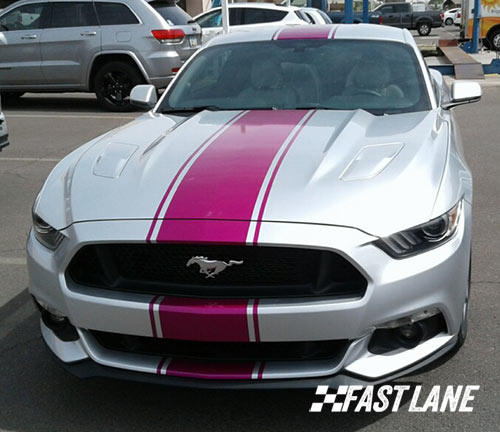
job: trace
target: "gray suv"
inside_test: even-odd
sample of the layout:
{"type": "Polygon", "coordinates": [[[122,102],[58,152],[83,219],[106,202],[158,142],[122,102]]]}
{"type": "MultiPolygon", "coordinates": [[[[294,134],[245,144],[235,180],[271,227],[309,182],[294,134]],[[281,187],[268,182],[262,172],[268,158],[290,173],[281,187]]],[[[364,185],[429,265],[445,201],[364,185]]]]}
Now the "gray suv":
{"type": "Polygon", "coordinates": [[[0,90],[6,97],[16,97],[27,91],[36,92],[92,91],[105,108],[115,111],[126,111],[130,109],[129,93],[135,85],[143,83],[153,84],[157,88],[165,88],[183,62],[189,58],[201,44],[201,28],[187,14],[172,1],[120,0],[21,0],[0,12],[0,90]]]}

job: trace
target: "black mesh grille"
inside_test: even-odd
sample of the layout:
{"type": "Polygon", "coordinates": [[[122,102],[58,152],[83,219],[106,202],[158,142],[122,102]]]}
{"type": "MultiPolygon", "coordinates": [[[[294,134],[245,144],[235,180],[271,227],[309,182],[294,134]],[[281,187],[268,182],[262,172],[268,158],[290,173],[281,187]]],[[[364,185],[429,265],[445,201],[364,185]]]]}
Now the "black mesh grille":
{"type": "Polygon", "coordinates": [[[339,356],[343,357],[348,345],[348,340],[293,342],[208,342],[199,342],[126,335],[91,330],[91,334],[95,337],[99,344],[111,350],[141,354],[180,358],[189,358],[205,360],[236,360],[277,361],[333,359],[339,356]]]}
{"type": "Polygon", "coordinates": [[[68,268],[68,275],[76,284],[113,290],[165,295],[222,298],[249,297],[253,298],[270,297],[338,296],[358,297],[363,295],[367,284],[366,280],[353,265],[336,253],[319,250],[294,248],[221,245],[148,244],[103,244],[85,246],[75,255],[68,268]],[[187,262],[194,256],[204,256],[212,260],[229,261],[244,261],[241,265],[230,266],[213,278],[207,278],[205,274],[200,274],[200,267],[196,264],[186,267],[187,262]]]}

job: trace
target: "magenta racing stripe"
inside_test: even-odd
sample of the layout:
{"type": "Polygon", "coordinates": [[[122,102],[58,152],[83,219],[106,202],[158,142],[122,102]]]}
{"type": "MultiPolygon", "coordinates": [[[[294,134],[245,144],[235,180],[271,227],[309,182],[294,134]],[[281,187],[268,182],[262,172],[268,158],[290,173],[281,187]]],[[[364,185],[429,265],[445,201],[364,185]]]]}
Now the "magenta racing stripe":
{"type": "Polygon", "coordinates": [[[339,27],[339,25],[336,25],[331,31],[331,32],[328,37],[330,39],[334,39],[335,37],[335,35],[339,27]]]}
{"type": "Polygon", "coordinates": [[[202,143],[196,149],[186,160],[179,169],[170,183],[158,207],[148,233],[146,240],[149,243],[153,234],[156,224],[162,208],[172,189],[174,185],[184,169],[205,145],[225,127],[238,116],[242,113],[239,112],[221,126],[202,143]]]}
{"type": "Polygon", "coordinates": [[[256,342],[260,342],[260,334],[258,320],[258,305],[259,299],[255,299],[253,306],[253,313],[252,315],[253,319],[253,323],[255,339],[256,342]]]}
{"type": "Polygon", "coordinates": [[[281,155],[276,165],[275,166],[265,192],[263,200],[258,214],[257,223],[254,235],[253,243],[257,244],[261,226],[263,215],[270,193],[273,184],[280,167],[287,153],[294,142],[305,126],[312,117],[316,111],[311,111],[305,116],[304,120],[298,130],[296,130],[294,134],[287,144],[287,146],[281,155]]]}
{"type": "Polygon", "coordinates": [[[197,341],[224,342],[249,342],[249,335],[247,319],[247,308],[248,300],[212,300],[189,298],[172,298],[163,298],[160,304],[159,309],[160,322],[163,338],[197,341]]]}
{"type": "Polygon", "coordinates": [[[254,362],[235,362],[213,361],[205,361],[193,359],[186,359],[174,358],[169,364],[166,371],[166,375],[172,376],[203,379],[240,380],[252,379],[252,374],[255,364],[254,362]]]}
{"type": "Polygon", "coordinates": [[[291,27],[291,26],[283,29],[278,35],[277,40],[305,39],[328,39],[329,35],[331,31],[331,26],[305,26],[291,27]]]}
{"type": "Polygon", "coordinates": [[[164,365],[168,358],[166,357],[165,357],[161,359],[157,367],[157,371],[156,372],[157,374],[161,374],[162,373],[162,369],[164,365]]]}
{"type": "Polygon", "coordinates": [[[277,38],[277,36],[282,29],[283,28],[278,28],[273,34],[271,38],[271,40],[276,40],[277,38]]]}
{"type": "Polygon", "coordinates": [[[233,123],[207,147],[188,170],[178,187],[167,209],[156,240],[160,242],[202,242],[245,243],[252,214],[261,186],[275,156],[289,135],[307,112],[303,110],[291,110],[265,111],[255,110],[245,114],[233,123]]]}
{"type": "Polygon", "coordinates": [[[258,374],[257,378],[260,379],[262,379],[263,373],[265,366],[265,362],[262,362],[259,368],[258,374]]]}
{"type": "Polygon", "coordinates": [[[260,337],[258,318],[258,300],[236,299],[225,300],[201,299],[156,296],[149,304],[149,316],[154,337],[182,340],[217,342],[260,342],[260,337]]]}

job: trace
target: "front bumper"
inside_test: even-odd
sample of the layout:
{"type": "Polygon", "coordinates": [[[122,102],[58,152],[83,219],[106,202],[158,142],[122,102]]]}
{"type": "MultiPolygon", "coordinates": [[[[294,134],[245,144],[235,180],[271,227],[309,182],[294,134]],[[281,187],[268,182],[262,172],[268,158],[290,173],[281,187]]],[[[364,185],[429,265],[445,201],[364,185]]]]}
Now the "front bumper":
{"type": "Polygon", "coordinates": [[[49,348],[62,362],[82,376],[106,375],[120,377],[143,377],[147,381],[159,381],[166,384],[226,387],[308,387],[323,383],[331,385],[360,381],[375,383],[395,378],[430,362],[453,347],[461,324],[463,307],[468,285],[470,246],[470,205],[466,203],[457,234],[443,246],[420,255],[401,260],[393,260],[372,244],[373,237],[349,228],[288,224],[263,224],[262,235],[265,245],[296,246],[332,249],[343,255],[366,276],[368,283],[365,295],[360,298],[336,299],[323,298],[281,299],[260,299],[256,312],[261,342],[349,340],[348,348],[332,359],[256,362],[241,373],[229,365],[227,374],[219,365],[208,366],[195,361],[186,363],[181,367],[169,369],[174,364],[170,358],[111,350],[99,344],[92,334],[94,330],[105,332],[148,337],[154,337],[150,311],[154,299],[150,295],[112,292],[74,286],[66,279],[65,270],[71,258],[82,245],[103,242],[138,242],[137,233],[147,232],[148,221],[93,222],[73,224],[65,233],[67,237],[55,253],[48,251],[30,235],[28,242],[28,264],[30,276],[30,292],[40,304],[47,305],[68,318],[78,331],[78,340],[63,343],[50,329],[42,327],[42,333],[49,348]],[[395,350],[376,355],[368,350],[370,339],[379,325],[433,308],[440,310],[447,328],[413,348],[395,350]]]}
{"type": "MultiPolygon", "coordinates": [[[[304,389],[315,388],[319,385],[328,385],[332,390],[342,385],[376,385],[396,379],[414,372],[430,364],[450,351],[456,343],[456,337],[449,337],[445,343],[438,350],[407,367],[399,370],[391,374],[372,379],[344,370],[334,375],[309,378],[296,378],[249,380],[221,380],[199,379],[162,375],[154,373],[146,373],[132,369],[122,368],[95,361],[87,356],[81,344],[57,341],[44,335],[45,340],[50,354],[66,371],[79,378],[93,378],[100,377],[160,385],[178,387],[214,389],[253,389],[257,390],[280,389],[304,389]],[[60,356],[64,351],[76,355],[75,359],[81,355],[86,357],[71,361],[64,361],[60,356]],[[62,345],[69,344],[66,348],[62,345]]],[[[43,333],[44,324],[41,323],[43,333]]]]}

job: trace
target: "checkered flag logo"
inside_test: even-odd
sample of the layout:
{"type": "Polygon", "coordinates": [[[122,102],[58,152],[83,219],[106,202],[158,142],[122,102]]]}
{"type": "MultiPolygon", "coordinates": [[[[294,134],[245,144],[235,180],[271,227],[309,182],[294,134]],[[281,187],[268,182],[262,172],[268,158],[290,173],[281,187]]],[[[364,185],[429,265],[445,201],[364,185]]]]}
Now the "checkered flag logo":
{"type": "Polygon", "coordinates": [[[337,395],[341,395],[345,396],[347,394],[348,386],[339,386],[336,392],[328,393],[330,387],[326,385],[318,385],[315,395],[320,395],[324,397],[322,402],[314,402],[311,406],[309,412],[322,412],[324,404],[331,404],[331,412],[342,412],[343,402],[336,402],[337,395]]]}

